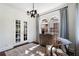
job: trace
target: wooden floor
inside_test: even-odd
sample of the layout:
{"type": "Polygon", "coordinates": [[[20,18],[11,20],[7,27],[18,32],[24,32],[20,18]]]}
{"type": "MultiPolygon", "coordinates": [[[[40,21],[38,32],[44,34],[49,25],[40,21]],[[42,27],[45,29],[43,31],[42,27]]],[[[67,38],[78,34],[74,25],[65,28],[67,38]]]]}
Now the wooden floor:
{"type": "MultiPolygon", "coordinates": [[[[15,48],[12,49],[19,47],[23,45],[29,44],[29,42],[19,45],[13,47],[15,48]]],[[[0,56],[6,56],[5,51],[4,52],[0,52],[0,56]]],[[[31,42],[37,44],[39,43],[33,42],[31,42]]]]}
{"type": "MultiPolygon", "coordinates": [[[[0,56],[6,56],[5,51],[4,52],[0,52],[0,56]]],[[[28,42],[14,47],[15,48],[21,46],[25,44],[30,44],[28,42]]]]}
{"type": "Polygon", "coordinates": [[[25,44],[21,46],[13,48],[13,49],[6,51],[5,52],[6,56],[45,56],[46,48],[42,46],[38,45],[40,44],[31,43],[29,44],[25,44]]]}
{"type": "Polygon", "coordinates": [[[0,52],[0,56],[6,56],[5,52],[0,52]]]}

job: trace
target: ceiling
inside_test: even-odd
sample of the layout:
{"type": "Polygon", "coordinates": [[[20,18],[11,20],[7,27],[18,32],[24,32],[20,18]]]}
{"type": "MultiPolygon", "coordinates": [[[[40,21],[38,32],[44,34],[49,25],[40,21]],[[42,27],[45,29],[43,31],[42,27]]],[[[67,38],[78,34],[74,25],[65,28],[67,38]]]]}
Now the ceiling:
{"type": "MultiPolygon", "coordinates": [[[[39,12],[37,13],[42,13],[48,11],[57,7],[63,4],[64,3],[34,3],[34,9],[35,9],[39,12]]],[[[29,10],[29,11],[33,9],[33,3],[9,3],[8,5],[12,6],[13,7],[17,8],[23,11],[25,11],[29,10]]]]}

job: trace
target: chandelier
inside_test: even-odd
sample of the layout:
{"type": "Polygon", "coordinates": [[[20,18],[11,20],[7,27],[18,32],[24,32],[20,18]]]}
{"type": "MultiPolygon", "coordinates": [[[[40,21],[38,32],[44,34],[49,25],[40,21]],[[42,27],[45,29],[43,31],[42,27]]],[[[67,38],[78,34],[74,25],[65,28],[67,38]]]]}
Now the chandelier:
{"type": "Polygon", "coordinates": [[[31,11],[27,11],[27,14],[31,16],[31,17],[35,17],[37,13],[37,10],[34,10],[34,2],[33,4],[33,9],[31,11]]]}

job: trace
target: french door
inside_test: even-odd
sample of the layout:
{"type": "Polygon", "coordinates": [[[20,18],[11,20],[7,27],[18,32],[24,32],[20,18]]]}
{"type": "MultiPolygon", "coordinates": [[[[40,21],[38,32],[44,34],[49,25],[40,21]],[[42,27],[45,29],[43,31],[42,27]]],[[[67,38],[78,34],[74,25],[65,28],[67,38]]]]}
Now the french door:
{"type": "Polygon", "coordinates": [[[27,40],[27,21],[21,20],[16,20],[16,31],[15,38],[15,42],[16,44],[14,45],[17,45],[25,43],[27,40]]]}

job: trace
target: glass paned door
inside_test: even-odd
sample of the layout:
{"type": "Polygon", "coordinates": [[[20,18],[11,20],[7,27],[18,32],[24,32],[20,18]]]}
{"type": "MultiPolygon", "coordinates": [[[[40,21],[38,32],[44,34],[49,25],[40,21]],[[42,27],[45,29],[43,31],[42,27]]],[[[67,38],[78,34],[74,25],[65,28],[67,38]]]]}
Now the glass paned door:
{"type": "Polygon", "coordinates": [[[21,25],[19,24],[21,24],[20,20],[16,20],[16,42],[20,42],[21,38],[20,40],[21,34],[20,36],[21,29],[20,31],[21,25]]]}
{"type": "Polygon", "coordinates": [[[24,41],[27,40],[27,22],[24,22],[24,41]]]}

